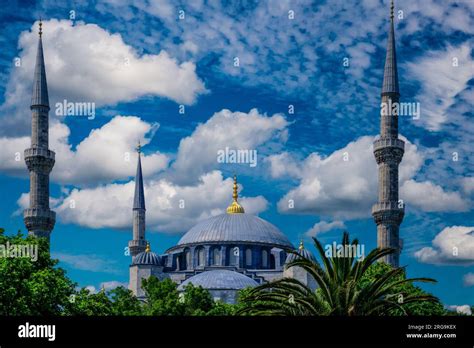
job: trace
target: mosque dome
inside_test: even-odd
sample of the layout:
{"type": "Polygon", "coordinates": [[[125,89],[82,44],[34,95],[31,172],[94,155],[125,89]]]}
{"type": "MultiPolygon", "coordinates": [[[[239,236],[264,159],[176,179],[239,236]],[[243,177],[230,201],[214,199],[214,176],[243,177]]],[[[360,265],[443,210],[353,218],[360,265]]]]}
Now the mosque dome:
{"type": "Polygon", "coordinates": [[[299,254],[300,255],[308,259],[316,262],[316,260],[314,256],[311,252],[304,248],[304,245],[302,241],[301,241],[299,246],[298,251],[297,251],[299,255],[294,254],[288,254],[287,259],[286,257],[285,264],[286,264],[295,260],[300,257],[299,254]]]}
{"type": "Polygon", "coordinates": [[[162,264],[160,258],[156,253],[152,252],[150,248],[150,244],[148,243],[145,251],[138,254],[136,256],[132,261],[132,265],[148,265],[161,266],[162,264]]]}
{"type": "Polygon", "coordinates": [[[238,290],[250,287],[258,286],[257,282],[244,274],[233,271],[225,270],[212,270],[199,273],[189,278],[180,284],[178,288],[180,291],[184,290],[185,286],[191,283],[195,286],[200,286],[205,289],[220,290],[228,290],[226,289],[238,290]]]}
{"type": "Polygon", "coordinates": [[[280,230],[270,223],[254,215],[242,213],[240,214],[231,214],[225,213],[200,222],[189,230],[178,242],[178,246],[182,246],[190,244],[213,242],[245,242],[269,244],[286,248],[294,248],[288,239],[280,230]]]}
{"type": "Polygon", "coordinates": [[[237,182],[234,175],[234,185],[233,202],[227,209],[226,213],[201,221],[189,230],[179,241],[177,246],[181,247],[186,245],[208,243],[234,242],[243,243],[247,242],[252,243],[257,243],[270,244],[276,247],[287,248],[294,248],[286,236],[276,227],[272,224],[254,215],[246,214],[243,207],[238,203],[237,186],[237,182]]]}

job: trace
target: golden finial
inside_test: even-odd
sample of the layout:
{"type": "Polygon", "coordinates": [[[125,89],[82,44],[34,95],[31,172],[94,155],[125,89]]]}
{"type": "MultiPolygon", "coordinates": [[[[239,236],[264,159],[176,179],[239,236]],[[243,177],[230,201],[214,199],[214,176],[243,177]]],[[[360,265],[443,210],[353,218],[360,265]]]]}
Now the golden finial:
{"type": "Polygon", "coordinates": [[[136,149],[139,154],[141,153],[141,147],[142,149],[140,142],[141,141],[138,141],[138,145],[137,145],[136,149]]]}
{"type": "Polygon", "coordinates": [[[391,15],[390,17],[393,22],[394,16],[394,2],[395,1],[391,0],[391,15]]]}
{"type": "Polygon", "coordinates": [[[243,213],[245,212],[243,207],[238,203],[238,188],[237,179],[236,175],[234,175],[233,192],[233,201],[229,207],[227,209],[227,213],[230,214],[243,213]]]}
{"type": "Polygon", "coordinates": [[[151,250],[150,244],[148,241],[146,247],[145,252],[149,253],[151,250]]]}
{"type": "Polygon", "coordinates": [[[298,250],[299,248],[299,252],[300,251],[304,249],[304,245],[303,240],[301,240],[299,246],[298,250]]]}
{"type": "Polygon", "coordinates": [[[236,201],[237,201],[238,197],[238,189],[237,178],[235,174],[234,173],[233,181],[234,179],[233,188],[233,200],[236,201]]]}
{"type": "Polygon", "coordinates": [[[39,24],[39,36],[41,39],[42,35],[42,21],[40,17],[39,24]]]}

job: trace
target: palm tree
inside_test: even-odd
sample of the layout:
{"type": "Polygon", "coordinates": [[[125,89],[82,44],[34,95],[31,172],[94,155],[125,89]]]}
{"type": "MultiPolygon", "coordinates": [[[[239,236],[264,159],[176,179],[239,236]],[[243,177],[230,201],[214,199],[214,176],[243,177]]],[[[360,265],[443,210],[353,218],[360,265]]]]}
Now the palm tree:
{"type": "MultiPolygon", "coordinates": [[[[399,308],[404,314],[408,314],[405,308],[406,304],[421,301],[439,302],[437,298],[428,294],[416,295],[397,292],[395,289],[402,284],[418,281],[435,283],[435,279],[425,278],[418,278],[404,279],[404,268],[393,268],[372,282],[363,281],[364,274],[376,261],[396,250],[389,248],[374,248],[365,258],[357,260],[355,255],[345,255],[341,257],[327,257],[322,245],[317,239],[313,238],[315,246],[322,261],[322,266],[315,260],[311,260],[301,253],[293,251],[287,251],[297,255],[286,267],[302,267],[317,283],[319,287],[315,292],[297,279],[287,278],[261,285],[253,289],[249,293],[242,301],[243,307],[240,311],[241,314],[260,315],[341,315],[345,316],[366,315],[386,315],[393,309],[399,308]]],[[[349,233],[343,232],[342,247],[357,247],[358,240],[349,241],[349,233]]]]}

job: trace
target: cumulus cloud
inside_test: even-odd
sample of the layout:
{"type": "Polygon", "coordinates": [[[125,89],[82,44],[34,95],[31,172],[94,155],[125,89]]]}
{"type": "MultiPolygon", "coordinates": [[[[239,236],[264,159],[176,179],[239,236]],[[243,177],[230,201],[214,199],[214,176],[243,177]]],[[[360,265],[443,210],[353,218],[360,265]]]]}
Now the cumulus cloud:
{"type": "Polygon", "coordinates": [[[428,181],[424,182],[417,182],[413,180],[406,180],[400,188],[400,195],[408,202],[412,205],[426,212],[448,212],[452,211],[457,212],[469,211],[470,205],[468,201],[462,198],[459,192],[445,192],[442,187],[433,183],[428,181]]]}
{"type": "Polygon", "coordinates": [[[312,228],[308,230],[305,234],[310,237],[314,237],[322,233],[335,229],[342,229],[346,228],[346,227],[343,221],[338,220],[336,221],[329,222],[325,221],[321,221],[315,224],[312,228]]]}
{"type": "MultiPolygon", "coordinates": [[[[69,140],[70,130],[66,124],[56,123],[50,128],[50,149],[56,152],[56,162],[51,174],[52,181],[64,184],[73,184],[77,185],[90,184],[125,179],[135,174],[136,166],[136,155],[135,148],[139,139],[143,145],[147,145],[159,127],[157,123],[151,124],[133,116],[116,116],[100,128],[92,130],[88,136],[78,143],[74,150],[69,140]]],[[[9,174],[27,174],[26,167],[23,156],[23,151],[30,146],[30,137],[19,137],[17,138],[0,138],[0,145],[3,145],[3,150],[0,155],[0,170],[9,174]]],[[[168,167],[169,158],[163,154],[156,152],[142,157],[144,175],[152,175],[168,167]]]]}
{"type": "MultiPolygon", "coordinates": [[[[189,61],[180,63],[163,50],[158,54],[139,54],[135,48],[126,44],[120,34],[112,34],[95,24],[86,24],[80,21],[74,24],[70,21],[53,19],[43,22],[43,42],[50,100],[53,112],[56,101],[66,100],[74,102],[94,102],[96,106],[113,105],[119,102],[132,101],[144,96],[161,96],[185,104],[193,104],[199,95],[206,92],[204,85],[197,75],[195,64],[189,61]]],[[[21,124],[20,132],[26,130],[28,112],[26,112],[32,92],[31,83],[33,75],[37,46],[37,25],[36,22],[31,31],[22,32],[19,42],[21,66],[13,69],[6,88],[6,99],[1,111],[10,116],[3,121],[8,125],[17,122],[21,124]]]]}
{"type": "MultiPolygon", "coordinates": [[[[153,181],[147,181],[145,188],[147,215],[147,229],[167,233],[182,233],[191,227],[199,220],[223,213],[232,200],[231,196],[233,182],[231,178],[224,179],[219,171],[214,171],[201,176],[198,183],[193,186],[180,186],[164,179],[153,181]]],[[[93,188],[79,189],[73,188],[54,208],[62,223],[72,223],[91,228],[102,228],[131,229],[132,221],[132,211],[134,188],[135,182],[130,182],[123,184],[111,184],[93,188]]],[[[263,196],[243,197],[239,199],[248,214],[257,214],[267,209],[268,202],[263,196]]]]}
{"type": "Polygon", "coordinates": [[[451,305],[447,306],[448,309],[454,311],[459,314],[470,315],[472,315],[472,311],[470,306],[468,305],[451,305]]]}
{"type": "Polygon", "coordinates": [[[451,226],[443,229],[432,241],[432,246],[423,248],[415,252],[415,256],[420,262],[434,264],[468,264],[466,265],[474,264],[474,227],[460,226],[451,226]]]}
{"type": "Polygon", "coordinates": [[[257,151],[257,165],[258,159],[262,155],[258,151],[262,149],[263,145],[269,146],[272,141],[278,143],[286,141],[288,123],[282,114],[277,114],[270,116],[259,113],[257,109],[252,109],[249,113],[239,112],[234,112],[224,109],[215,114],[203,124],[199,125],[191,135],[181,140],[179,146],[176,160],[171,167],[175,170],[174,181],[188,183],[201,175],[218,166],[218,151],[225,151],[226,147],[232,150],[244,150],[257,151]]]}
{"type": "MultiPolygon", "coordinates": [[[[299,184],[282,197],[278,203],[278,208],[280,212],[292,214],[297,213],[328,216],[338,219],[352,219],[370,217],[371,205],[377,201],[378,179],[378,172],[373,153],[372,143],[375,138],[370,136],[363,136],[325,157],[317,153],[312,153],[302,161],[298,161],[292,154],[284,153],[270,156],[267,161],[270,165],[270,173],[274,178],[285,177],[294,177],[299,179],[299,184]]],[[[426,211],[464,211],[468,209],[469,203],[456,192],[446,192],[439,186],[427,181],[417,182],[412,179],[419,171],[424,161],[424,155],[416,145],[401,137],[405,142],[405,153],[399,168],[400,192],[400,197],[406,205],[426,211]],[[420,195],[419,190],[431,188],[429,197],[424,193],[420,195]],[[412,188],[418,193],[414,195],[412,188]],[[432,203],[430,199],[438,201],[432,203]]]]}

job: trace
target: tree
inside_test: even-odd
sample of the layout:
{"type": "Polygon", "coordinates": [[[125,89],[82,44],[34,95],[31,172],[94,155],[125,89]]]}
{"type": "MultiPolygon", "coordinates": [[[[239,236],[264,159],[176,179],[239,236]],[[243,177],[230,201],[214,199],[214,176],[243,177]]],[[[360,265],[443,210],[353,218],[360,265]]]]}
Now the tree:
{"type": "Polygon", "coordinates": [[[58,261],[50,258],[48,241],[43,238],[28,237],[24,239],[20,232],[14,236],[6,236],[3,229],[0,229],[0,245],[7,246],[12,250],[18,246],[28,247],[32,250],[38,249],[37,257],[7,257],[7,255],[1,255],[0,260],[0,315],[60,315],[69,302],[70,295],[74,294],[75,284],[66,277],[66,272],[60,268],[55,267],[58,261]]]}
{"type": "Polygon", "coordinates": [[[63,315],[82,316],[105,316],[115,314],[112,307],[113,303],[104,291],[101,291],[97,293],[91,293],[87,288],[82,288],[70,297],[69,303],[65,306],[64,310],[63,315]]]}
{"type": "Polygon", "coordinates": [[[111,299],[112,303],[112,314],[115,315],[132,316],[143,315],[143,309],[141,301],[136,298],[133,294],[132,291],[121,286],[112,290],[108,293],[111,299]]]}
{"type": "MultiPolygon", "coordinates": [[[[245,307],[238,312],[259,315],[343,315],[347,316],[364,315],[385,315],[396,309],[407,315],[407,305],[424,301],[438,302],[437,298],[428,294],[407,294],[400,303],[395,295],[399,287],[416,281],[425,282],[436,282],[432,279],[426,278],[400,279],[404,274],[404,268],[394,268],[376,277],[373,282],[364,282],[364,276],[370,267],[378,260],[396,251],[390,248],[374,249],[363,260],[357,260],[353,254],[331,257],[327,257],[324,248],[317,239],[313,238],[315,246],[322,261],[322,267],[318,262],[307,258],[297,252],[288,251],[299,256],[286,267],[301,267],[311,275],[320,287],[315,291],[296,279],[287,278],[261,285],[251,290],[249,295],[244,300],[245,307]]],[[[357,247],[358,243],[357,238],[350,242],[348,233],[344,232],[342,240],[342,246],[345,251],[350,246],[357,247]]]]}
{"type": "MultiPolygon", "coordinates": [[[[414,315],[422,315],[426,316],[437,315],[446,315],[447,311],[439,301],[419,301],[417,302],[408,303],[404,308],[407,314],[414,315]]],[[[362,287],[374,282],[384,274],[393,270],[393,267],[385,263],[376,263],[371,265],[362,278],[360,285],[362,287]]],[[[393,287],[393,295],[399,302],[403,302],[406,297],[416,295],[429,295],[421,288],[409,282],[393,287]]],[[[406,314],[398,308],[393,308],[386,314],[396,316],[398,316],[406,314]]],[[[405,269],[393,280],[400,281],[406,279],[405,269]]]]}

